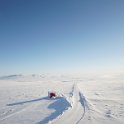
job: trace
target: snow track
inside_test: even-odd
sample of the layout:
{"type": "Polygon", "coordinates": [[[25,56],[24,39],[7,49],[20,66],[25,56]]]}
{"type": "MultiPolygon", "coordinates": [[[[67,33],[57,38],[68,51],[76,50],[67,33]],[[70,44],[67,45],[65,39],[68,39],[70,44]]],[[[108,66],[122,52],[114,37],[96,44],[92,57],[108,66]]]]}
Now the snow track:
{"type": "Polygon", "coordinates": [[[72,91],[70,96],[70,103],[72,107],[68,109],[69,110],[63,112],[63,114],[59,116],[55,119],[52,121],[48,123],[51,124],[64,124],[62,123],[69,124],[81,124],[87,122],[88,124],[92,122],[94,122],[98,124],[100,122],[96,121],[98,120],[98,118],[102,120],[104,120],[104,119],[101,115],[103,114],[101,113],[95,109],[93,105],[89,102],[83,94],[78,87],[78,84],[72,87],[72,91]]]}
{"type": "Polygon", "coordinates": [[[88,107],[86,102],[85,97],[83,97],[77,86],[78,85],[74,85],[72,89],[71,97],[72,107],[66,111],[60,116],[51,122],[49,123],[54,124],[59,124],[64,123],[71,124],[69,123],[74,124],[79,124],[81,120],[82,120],[85,115],[86,107],[88,107]]]}

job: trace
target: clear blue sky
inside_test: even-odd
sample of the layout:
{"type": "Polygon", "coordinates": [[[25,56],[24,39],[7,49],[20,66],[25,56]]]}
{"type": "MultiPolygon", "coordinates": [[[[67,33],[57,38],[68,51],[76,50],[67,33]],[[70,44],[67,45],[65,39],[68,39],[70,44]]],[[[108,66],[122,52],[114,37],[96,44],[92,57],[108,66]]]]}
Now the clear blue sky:
{"type": "Polygon", "coordinates": [[[124,70],[124,0],[0,0],[0,75],[20,73],[29,73],[60,72],[88,72],[97,71],[120,70],[120,71],[124,70]]]}

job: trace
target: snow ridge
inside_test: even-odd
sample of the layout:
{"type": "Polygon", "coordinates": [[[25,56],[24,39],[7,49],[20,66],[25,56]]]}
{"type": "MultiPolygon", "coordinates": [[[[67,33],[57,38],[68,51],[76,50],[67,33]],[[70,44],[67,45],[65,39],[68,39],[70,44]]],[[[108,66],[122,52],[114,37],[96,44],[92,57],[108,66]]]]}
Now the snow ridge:
{"type": "Polygon", "coordinates": [[[89,108],[87,102],[85,98],[79,90],[78,86],[76,85],[78,84],[74,84],[72,88],[72,90],[70,94],[71,94],[70,97],[71,101],[70,99],[70,103],[72,106],[71,108],[64,112],[63,113],[62,115],[58,117],[50,123],[55,124],[57,124],[62,122],[65,123],[71,123],[73,122],[75,124],[79,124],[80,122],[83,118],[85,114],[86,109],[89,108]]]}

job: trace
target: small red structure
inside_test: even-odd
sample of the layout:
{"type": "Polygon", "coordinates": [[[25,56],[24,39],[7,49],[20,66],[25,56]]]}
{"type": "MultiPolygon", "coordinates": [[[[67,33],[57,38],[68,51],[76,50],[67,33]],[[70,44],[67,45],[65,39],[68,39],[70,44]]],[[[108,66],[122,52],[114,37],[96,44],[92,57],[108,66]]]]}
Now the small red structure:
{"type": "Polygon", "coordinates": [[[56,97],[56,93],[54,92],[48,92],[48,96],[51,97],[49,98],[56,97]]]}

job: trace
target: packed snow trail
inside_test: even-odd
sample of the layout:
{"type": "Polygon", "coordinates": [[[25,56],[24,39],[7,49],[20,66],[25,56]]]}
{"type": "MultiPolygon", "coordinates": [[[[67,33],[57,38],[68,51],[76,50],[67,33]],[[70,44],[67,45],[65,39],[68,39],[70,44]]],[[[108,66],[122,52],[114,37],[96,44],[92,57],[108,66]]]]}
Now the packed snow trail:
{"type": "Polygon", "coordinates": [[[49,123],[52,124],[60,124],[62,123],[71,124],[69,123],[74,124],[79,124],[79,123],[83,118],[85,114],[85,102],[84,104],[80,95],[80,92],[77,86],[78,85],[75,85],[72,90],[73,91],[72,94],[71,98],[72,102],[71,100],[72,104],[72,108],[71,108],[67,111],[65,111],[65,113],[57,118],[51,122],[49,123]]]}
{"type": "MultiPolygon", "coordinates": [[[[86,123],[88,124],[93,123],[98,124],[102,124],[110,122],[114,123],[112,124],[116,124],[118,123],[116,119],[112,118],[114,117],[109,118],[105,116],[102,115],[104,115],[103,112],[97,109],[93,106],[92,102],[89,102],[78,87],[78,84],[73,86],[70,98],[71,99],[70,103],[72,104],[72,107],[66,111],[63,112],[63,114],[59,115],[56,119],[49,121],[49,124],[64,124],[62,123],[69,124],[79,124],[86,123]]],[[[122,123],[120,122],[119,122],[120,124],[122,123]]]]}

